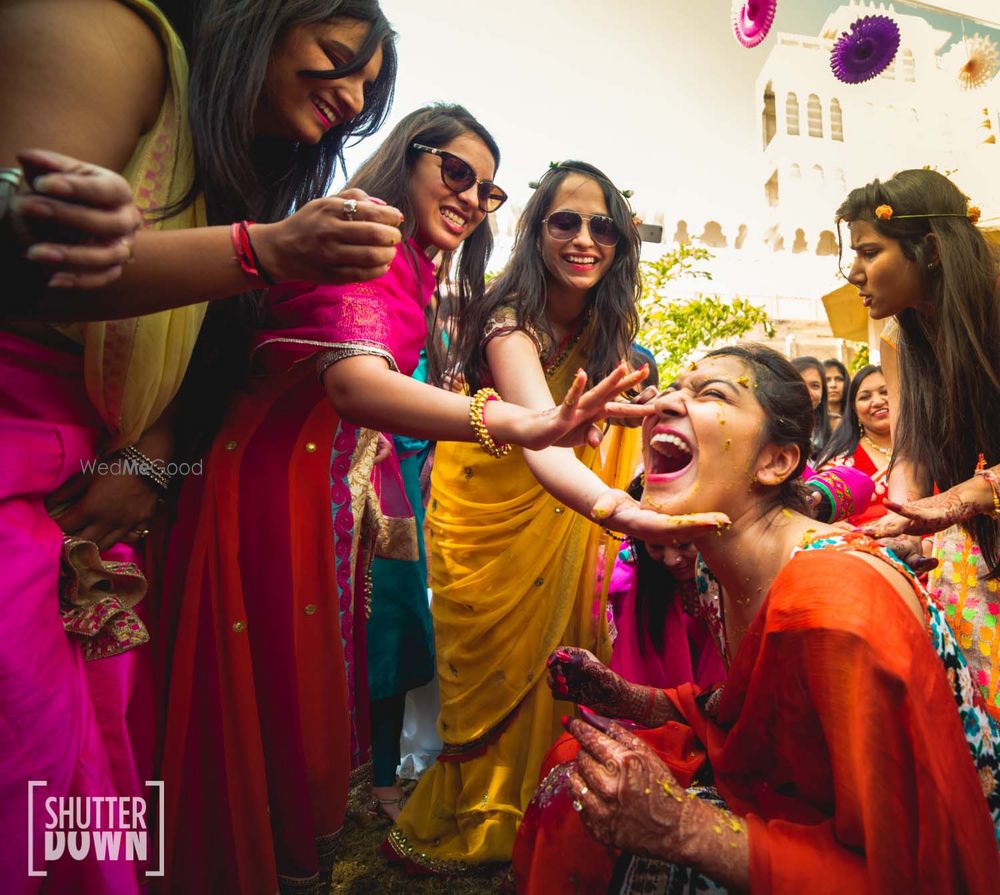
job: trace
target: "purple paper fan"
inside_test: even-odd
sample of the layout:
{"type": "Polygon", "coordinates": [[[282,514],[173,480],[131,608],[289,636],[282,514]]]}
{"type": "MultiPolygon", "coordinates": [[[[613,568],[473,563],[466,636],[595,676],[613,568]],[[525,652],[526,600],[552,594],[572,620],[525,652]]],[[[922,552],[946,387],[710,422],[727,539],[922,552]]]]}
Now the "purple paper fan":
{"type": "Polygon", "coordinates": [[[875,77],[888,67],[895,57],[900,43],[900,34],[898,26],[891,18],[884,16],[865,16],[852,23],[849,32],[844,32],[834,45],[831,54],[831,67],[835,76],[842,82],[852,84],[865,82],[875,77]]]}
{"type": "Polygon", "coordinates": [[[736,40],[745,47],[750,48],[754,47],[761,43],[767,35],[775,18],[777,0],[734,0],[732,9],[733,27],[736,40]]]}

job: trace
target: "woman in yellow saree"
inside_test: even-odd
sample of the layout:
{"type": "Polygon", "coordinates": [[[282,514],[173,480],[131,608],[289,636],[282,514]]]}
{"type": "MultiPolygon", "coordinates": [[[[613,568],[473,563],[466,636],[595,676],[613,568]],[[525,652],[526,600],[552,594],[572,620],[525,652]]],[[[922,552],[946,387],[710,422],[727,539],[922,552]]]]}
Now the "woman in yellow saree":
{"type": "MultiPolygon", "coordinates": [[[[619,498],[634,472],[639,448],[636,430],[611,425],[600,445],[526,452],[517,448],[497,459],[474,446],[444,442],[437,446],[428,514],[430,579],[441,706],[439,730],[445,749],[408,800],[382,851],[412,872],[459,873],[487,863],[510,860],[515,833],[535,787],[542,759],[561,722],[545,685],[545,657],[560,642],[586,646],[605,658],[611,654],[603,601],[594,602],[595,575],[603,530],[585,517],[601,518],[620,531],[644,525],[643,514],[619,498]]],[[[482,305],[463,314],[457,347],[460,368],[470,392],[492,384],[504,398],[537,408],[553,405],[581,367],[592,377],[604,375],[627,354],[637,326],[639,238],[625,199],[601,171],[578,161],[551,166],[523,212],[511,262],[490,288],[482,305]]]]}

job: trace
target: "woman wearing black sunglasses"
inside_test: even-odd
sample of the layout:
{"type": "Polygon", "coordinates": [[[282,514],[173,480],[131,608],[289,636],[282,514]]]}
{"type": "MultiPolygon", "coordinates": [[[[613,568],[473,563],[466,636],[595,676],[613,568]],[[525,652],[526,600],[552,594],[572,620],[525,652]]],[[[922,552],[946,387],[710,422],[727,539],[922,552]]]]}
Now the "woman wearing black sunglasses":
{"type": "MultiPolygon", "coordinates": [[[[668,518],[639,508],[623,491],[638,459],[637,430],[614,427],[599,451],[600,433],[591,432],[586,445],[575,449],[555,447],[492,459],[473,446],[439,443],[432,473],[428,552],[441,706],[439,729],[445,744],[442,759],[429,769],[408,801],[382,850],[414,871],[455,873],[489,862],[510,860],[516,828],[535,788],[540,764],[550,741],[560,734],[559,715],[544,684],[546,655],[562,641],[585,647],[606,658],[610,650],[603,613],[594,611],[593,587],[601,529],[584,517],[602,518],[612,528],[637,534],[668,518]]],[[[506,399],[537,410],[552,408],[580,368],[601,379],[627,357],[637,324],[639,238],[624,197],[598,169],[580,162],[565,162],[547,172],[522,214],[512,257],[483,299],[464,308],[457,337],[457,366],[471,392],[490,384],[506,399]]],[[[691,539],[675,519],[674,538],[691,539]]],[[[719,514],[691,521],[715,524],[719,514]]]]}

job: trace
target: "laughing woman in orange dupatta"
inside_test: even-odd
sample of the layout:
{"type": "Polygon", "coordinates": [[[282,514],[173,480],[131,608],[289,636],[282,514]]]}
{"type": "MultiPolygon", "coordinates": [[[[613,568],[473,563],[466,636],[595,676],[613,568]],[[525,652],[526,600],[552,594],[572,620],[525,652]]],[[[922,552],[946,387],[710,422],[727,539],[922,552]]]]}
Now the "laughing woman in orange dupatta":
{"type": "Polygon", "coordinates": [[[812,415],[806,391],[791,364],[770,349],[751,345],[714,351],[657,397],[644,427],[645,503],[673,513],[725,506],[734,524],[719,537],[695,537],[695,544],[722,587],[722,646],[730,668],[723,688],[702,692],[693,683],[670,691],[630,685],[581,650],[559,649],[549,661],[554,694],[642,726],[631,732],[599,715],[568,722],[569,733],[550,751],[545,778],[522,825],[514,856],[520,893],[735,891],[787,893],[991,893],[1000,879],[998,737],[943,616],[905,565],[864,535],[850,534],[810,519],[797,484],[809,447],[812,415]]]}

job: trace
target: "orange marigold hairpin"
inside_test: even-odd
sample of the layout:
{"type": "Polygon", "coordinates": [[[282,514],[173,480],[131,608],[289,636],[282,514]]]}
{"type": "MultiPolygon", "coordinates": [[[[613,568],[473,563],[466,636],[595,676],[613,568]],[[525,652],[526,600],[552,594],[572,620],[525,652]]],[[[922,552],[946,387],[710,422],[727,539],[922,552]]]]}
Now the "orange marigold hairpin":
{"type": "Polygon", "coordinates": [[[970,203],[965,213],[935,213],[915,214],[895,215],[892,207],[886,203],[876,207],[874,212],[875,218],[881,221],[888,221],[894,218],[898,220],[937,217],[967,217],[974,226],[979,222],[981,215],[980,207],[970,203]]]}

